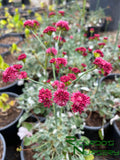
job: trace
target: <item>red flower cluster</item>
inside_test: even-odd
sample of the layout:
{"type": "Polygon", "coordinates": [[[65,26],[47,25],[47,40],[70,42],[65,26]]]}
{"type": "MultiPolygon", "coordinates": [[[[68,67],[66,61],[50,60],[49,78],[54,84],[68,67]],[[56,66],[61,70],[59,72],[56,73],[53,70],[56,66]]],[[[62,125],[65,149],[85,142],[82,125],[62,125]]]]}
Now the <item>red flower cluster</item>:
{"type": "Polygon", "coordinates": [[[83,63],[81,65],[82,67],[86,67],[87,65],[83,63]]]}
{"type": "Polygon", "coordinates": [[[93,53],[95,57],[104,57],[104,55],[102,51],[98,49],[97,51],[96,49],[93,53]]]}
{"type": "Polygon", "coordinates": [[[27,57],[26,54],[22,54],[18,56],[18,60],[23,60],[27,57]]]}
{"type": "Polygon", "coordinates": [[[53,46],[52,48],[48,48],[46,51],[46,53],[51,55],[52,56],[57,55],[57,51],[53,46]]]}
{"type": "Polygon", "coordinates": [[[53,26],[49,26],[45,28],[43,32],[44,33],[48,33],[46,34],[51,35],[53,33],[51,32],[56,32],[56,28],[52,27],[53,26]]]}
{"type": "Polygon", "coordinates": [[[107,44],[103,42],[102,43],[98,43],[99,46],[103,47],[107,44]]]}
{"type": "Polygon", "coordinates": [[[38,21],[34,20],[26,20],[24,23],[24,27],[26,27],[30,29],[35,29],[40,26],[40,23],[38,21]]]}
{"type": "Polygon", "coordinates": [[[50,61],[50,63],[54,63],[56,68],[58,69],[63,67],[64,65],[64,68],[67,64],[67,60],[64,58],[52,58],[50,61]]]}
{"type": "Polygon", "coordinates": [[[60,37],[58,36],[57,36],[52,39],[57,40],[58,40],[58,37],[59,37],[59,41],[62,42],[64,42],[65,44],[66,40],[65,39],[60,36],[60,37]]]}
{"type": "Polygon", "coordinates": [[[88,56],[87,55],[86,51],[87,49],[83,47],[78,47],[80,48],[77,48],[74,50],[80,53],[84,56],[88,56]]]}
{"type": "Polygon", "coordinates": [[[64,83],[57,80],[53,82],[52,85],[53,88],[56,89],[60,88],[61,89],[65,89],[65,84],[64,83]]]}
{"type": "Polygon", "coordinates": [[[38,102],[43,103],[44,107],[48,107],[48,108],[52,105],[52,101],[51,98],[52,100],[52,95],[51,90],[42,88],[43,89],[39,90],[39,96],[38,94],[39,99],[38,102]]]}
{"type": "Polygon", "coordinates": [[[27,73],[23,71],[20,71],[20,70],[22,67],[23,66],[19,64],[17,65],[17,64],[9,67],[4,71],[2,76],[3,82],[7,82],[5,83],[9,82],[13,82],[15,80],[19,79],[23,79],[27,78],[27,73]]]}
{"type": "Polygon", "coordinates": [[[65,12],[63,11],[58,11],[59,14],[61,14],[61,16],[64,16],[65,12]]]}
{"type": "Polygon", "coordinates": [[[93,63],[94,64],[101,69],[101,73],[105,74],[103,75],[106,76],[112,71],[112,67],[111,63],[108,62],[104,60],[100,57],[99,57],[95,59],[93,63]]]}
{"type": "Polygon", "coordinates": [[[63,31],[68,31],[70,29],[68,25],[68,22],[66,21],[61,20],[57,22],[56,25],[57,28],[63,31]]]}
{"type": "Polygon", "coordinates": [[[56,15],[56,13],[54,12],[50,12],[48,16],[49,17],[56,15]]]}
{"type": "Polygon", "coordinates": [[[91,104],[90,103],[90,97],[86,96],[88,95],[82,94],[82,93],[78,91],[78,92],[73,93],[71,97],[71,101],[73,102],[72,108],[73,112],[79,112],[81,115],[82,111],[84,111],[84,108],[88,106],[87,105],[91,104]]]}
{"type": "Polygon", "coordinates": [[[57,105],[62,106],[66,106],[66,105],[69,100],[69,92],[66,90],[62,89],[58,89],[54,92],[53,96],[54,96],[53,100],[57,105]]]}
{"type": "Polygon", "coordinates": [[[62,54],[65,55],[68,53],[64,51],[63,50],[62,54]]]}
{"type": "Polygon", "coordinates": [[[76,78],[75,74],[71,73],[68,73],[68,75],[70,78],[70,80],[75,80],[76,78]]]}
{"type": "Polygon", "coordinates": [[[81,71],[76,67],[74,67],[70,70],[72,70],[72,72],[76,73],[80,73],[81,71]]]}
{"type": "Polygon", "coordinates": [[[63,76],[61,76],[60,79],[61,82],[66,83],[70,81],[70,77],[65,75],[63,76]]]}
{"type": "Polygon", "coordinates": [[[93,33],[95,31],[94,28],[90,28],[90,32],[93,33]]]}

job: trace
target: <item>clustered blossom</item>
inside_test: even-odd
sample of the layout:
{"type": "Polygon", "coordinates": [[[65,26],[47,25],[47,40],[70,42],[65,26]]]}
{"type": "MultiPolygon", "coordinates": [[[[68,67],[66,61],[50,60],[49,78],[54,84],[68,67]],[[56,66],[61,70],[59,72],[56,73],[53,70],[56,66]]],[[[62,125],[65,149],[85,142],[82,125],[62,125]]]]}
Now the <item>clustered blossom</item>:
{"type": "Polygon", "coordinates": [[[56,13],[54,12],[50,12],[48,16],[49,17],[56,15],[56,13]]]}
{"type": "Polygon", "coordinates": [[[65,12],[63,11],[58,11],[59,14],[61,14],[61,16],[64,16],[65,12]]]}
{"type": "Polygon", "coordinates": [[[100,35],[98,34],[94,34],[94,39],[100,40],[99,39],[100,35]]]}
{"type": "Polygon", "coordinates": [[[51,55],[52,56],[57,55],[57,51],[53,46],[52,48],[48,48],[46,51],[46,53],[51,55]]]}
{"type": "Polygon", "coordinates": [[[84,56],[87,56],[87,52],[86,54],[87,49],[83,47],[78,47],[80,48],[77,48],[74,50],[80,53],[84,56]]]}
{"type": "Polygon", "coordinates": [[[44,33],[48,33],[46,34],[51,35],[53,33],[51,32],[56,32],[56,28],[52,27],[53,26],[49,26],[45,28],[43,32],[44,33]]]}
{"type": "Polygon", "coordinates": [[[3,82],[7,82],[5,83],[10,82],[12,82],[18,79],[23,79],[27,78],[27,73],[23,71],[21,71],[19,70],[23,67],[21,66],[23,65],[17,64],[14,65],[9,67],[3,72],[2,76],[3,82]]]}
{"type": "Polygon", "coordinates": [[[60,42],[64,42],[65,44],[66,40],[65,39],[60,36],[61,37],[57,36],[52,39],[57,40],[59,39],[60,42]]]}
{"type": "Polygon", "coordinates": [[[87,65],[83,63],[81,65],[82,67],[86,67],[87,65]]]}
{"type": "Polygon", "coordinates": [[[64,58],[52,58],[50,61],[50,63],[54,63],[56,68],[59,69],[63,67],[64,65],[64,68],[67,64],[67,60],[64,58]]]}
{"type": "Polygon", "coordinates": [[[70,35],[70,39],[73,39],[73,37],[74,36],[70,35]]]}
{"type": "Polygon", "coordinates": [[[75,80],[76,78],[75,74],[71,73],[68,73],[68,75],[70,78],[70,80],[75,80]]]}
{"type": "Polygon", "coordinates": [[[96,49],[93,53],[95,57],[104,57],[104,55],[102,51],[98,49],[97,51],[96,49]]]}
{"type": "Polygon", "coordinates": [[[108,62],[104,60],[100,57],[99,57],[95,59],[93,63],[94,64],[101,69],[101,72],[98,73],[102,73],[105,75],[103,76],[107,76],[112,70],[112,66],[111,63],[108,62]]]}
{"type": "Polygon", "coordinates": [[[74,67],[70,70],[75,73],[80,73],[81,71],[76,67],[74,67]]]}
{"type": "Polygon", "coordinates": [[[70,76],[67,76],[65,75],[60,77],[60,81],[64,83],[66,87],[67,86],[72,83],[71,82],[70,80],[71,80],[70,76]]]}
{"type": "Polygon", "coordinates": [[[53,96],[54,96],[53,100],[57,105],[62,106],[66,106],[66,105],[69,100],[69,92],[66,90],[62,89],[58,89],[54,92],[53,96]]]}
{"type": "Polygon", "coordinates": [[[24,23],[24,27],[26,27],[30,29],[35,29],[40,26],[40,23],[38,21],[34,20],[26,20],[24,23]]]}
{"type": "Polygon", "coordinates": [[[71,97],[71,101],[73,102],[72,108],[73,112],[79,112],[81,115],[82,111],[84,111],[84,108],[88,106],[87,105],[91,104],[90,103],[90,97],[89,97],[85,94],[82,93],[78,91],[78,92],[73,93],[71,97]]]}
{"type": "Polygon", "coordinates": [[[62,54],[65,55],[68,53],[64,51],[63,50],[62,54]]]}
{"type": "Polygon", "coordinates": [[[68,31],[70,29],[68,25],[68,22],[66,21],[61,20],[57,22],[56,25],[57,28],[64,31],[68,31]]]}
{"type": "Polygon", "coordinates": [[[51,90],[42,88],[43,89],[39,90],[39,96],[38,94],[39,99],[38,102],[43,103],[44,107],[48,107],[48,108],[52,105],[52,101],[51,98],[52,100],[52,95],[51,90]]]}
{"type": "Polygon", "coordinates": [[[23,60],[27,57],[26,54],[22,53],[24,54],[22,54],[18,56],[18,60],[23,60]]]}
{"type": "Polygon", "coordinates": [[[107,44],[103,42],[102,43],[98,43],[98,45],[101,47],[103,47],[107,44]]]}
{"type": "Polygon", "coordinates": [[[57,88],[64,89],[65,89],[65,84],[64,83],[57,80],[56,80],[52,83],[52,87],[55,89],[59,89],[57,88]]]}
{"type": "Polygon", "coordinates": [[[92,50],[91,48],[90,48],[88,48],[88,52],[90,52],[91,54],[92,50]]]}
{"type": "Polygon", "coordinates": [[[90,28],[90,32],[93,33],[95,31],[94,28],[90,28]]]}

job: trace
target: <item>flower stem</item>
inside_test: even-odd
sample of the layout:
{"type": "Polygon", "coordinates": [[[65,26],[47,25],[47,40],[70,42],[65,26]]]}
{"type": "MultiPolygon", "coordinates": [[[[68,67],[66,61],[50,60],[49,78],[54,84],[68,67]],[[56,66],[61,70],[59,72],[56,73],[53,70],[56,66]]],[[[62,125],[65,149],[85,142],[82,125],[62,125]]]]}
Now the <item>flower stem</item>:
{"type": "Polygon", "coordinates": [[[36,53],[34,53],[34,56],[39,64],[40,64],[43,70],[45,69],[41,62],[40,62],[38,57],[36,53]]]}
{"type": "Polygon", "coordinates": [[[56,80],[55,67],[53,63],[52,65],[53,72],[54,82],[56,80]]]}

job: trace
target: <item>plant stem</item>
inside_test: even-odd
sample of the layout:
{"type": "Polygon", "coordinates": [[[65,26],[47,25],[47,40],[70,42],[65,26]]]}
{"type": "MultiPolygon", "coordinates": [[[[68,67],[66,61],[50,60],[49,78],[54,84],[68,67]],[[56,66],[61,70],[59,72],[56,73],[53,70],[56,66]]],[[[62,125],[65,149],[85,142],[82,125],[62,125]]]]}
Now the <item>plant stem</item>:
{"type": "Polygon", "coordinates": [[[38,40],[45,50],[48,49],[46,47],[40,39],[32,29],[32,32],[38,40]]]}
{"type": "Polygon", "coordinates": [[[82,77],[86,74],[89,73],[89,72],[94,70],[95,68],[96,70],[96,66],[88,70],[82,74],[76,79],[73,81],[72,80],[72,84],[68,86],[71,87],[72,86],[74,82],[76,82],[82,77]]]}
{"type": "Polygon", "coordinates": [[[53,73],[54,81],[56,80],[55,67],[55,66],[56,65],[52,64],[53,73]]]}
{"type": "Polygon", "coordinates": [[[113,49],[114,53],[117,45],[119,35],[120,29],[120,22],[119,25],[117,32],[116,39],[114,47],[114,51],[113,49]]]}
{"type": "Polygon", "coordinates": [[[38,57],[36,53],[34,53],[34,55],[37,61],[41,66],[43,70],[45,69],[41,62],[40,62],[38,57]]]}

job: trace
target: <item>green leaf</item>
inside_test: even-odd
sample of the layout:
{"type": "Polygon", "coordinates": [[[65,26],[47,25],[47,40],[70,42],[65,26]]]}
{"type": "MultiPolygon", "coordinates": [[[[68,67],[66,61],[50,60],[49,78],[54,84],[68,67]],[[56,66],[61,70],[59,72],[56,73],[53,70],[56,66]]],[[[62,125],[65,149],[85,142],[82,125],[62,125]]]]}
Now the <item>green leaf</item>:
{"type": "Polygon", "coordinates": [[[25,122],[21,125],[24,127],[28,129],[28,131],[31,131],[33,127],[33,125],[27,122],[25,122]]]}
{"type": "Polygon", "coordinates": [[[5,102],[9,99],[9,95],[5,93],[2,93],[0,97],[0,101],[1,99],[4,103],[5,102]]]}
{"type": "Polygon", "coordinates": [[[104,138],[104,128],[100,128],[102,129],[99,129],[98,133],[101,140],[105,139],[104,138]]]}

